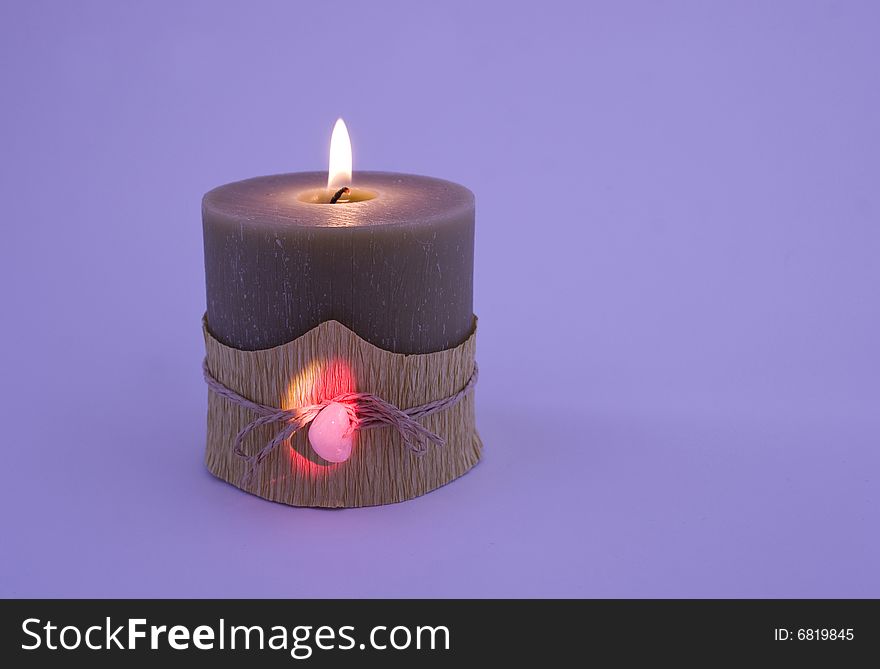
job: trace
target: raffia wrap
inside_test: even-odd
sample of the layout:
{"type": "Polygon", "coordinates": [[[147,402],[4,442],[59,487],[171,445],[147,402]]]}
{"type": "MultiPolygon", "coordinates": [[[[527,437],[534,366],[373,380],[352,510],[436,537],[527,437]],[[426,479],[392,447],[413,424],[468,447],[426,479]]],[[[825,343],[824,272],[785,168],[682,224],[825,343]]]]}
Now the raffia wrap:
{"type": "MultiPolygon", "coordinates": [[[[296,433],[287,445],[273,450],[251,481],[243,482],[246,463],[233,453],[233,443],[239,431],[254,419],[253,413],[209,391],[208,406],[206,464],[210,472],[221,479],[265,499],[296,506],[327,507],[355,507],[400,502],[427,493],[463,475],[480,460],[482,444],[475,428],[474,393],[470,393],[454,406],[419,420],[430,430],[446,440],[445,446],[430,446],[425,455],[416,455],[402,445],[399,433],[388,427],[356,432],[352,457],[340,464],[327,463],[314,454],[308,442],[307,428],[296,433]]],[[[433,353],[413,355],[390,353],[367,342],[337,321],[326,321],[295,340],[269,350],[243,351],[222,344],[211,335],[206,322],[202,321],[208,366],[216,380],[255,402],[289,409],[312,404],[346,391],[371,392],[404,410],[455,394],[466,384],[474,369],[476,324],[470,337],[457,348],[433,353]]],[[[244,439],[245,452],[254,454],[278,432],[278,424],[258,427],[244,439]]]]}

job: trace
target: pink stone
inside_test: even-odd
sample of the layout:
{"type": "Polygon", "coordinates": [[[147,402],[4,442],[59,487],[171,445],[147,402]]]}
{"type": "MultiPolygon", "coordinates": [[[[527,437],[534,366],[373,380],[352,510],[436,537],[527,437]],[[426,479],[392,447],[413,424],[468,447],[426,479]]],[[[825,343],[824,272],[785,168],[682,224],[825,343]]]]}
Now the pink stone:
{"type": "Polygon", "coordinates": [[[311,423],[308,432],[309,441],[314,451],[325,460],[336,463],[344,462],[351,456],[353,433],[347,408],[340,403],[332,402],[323,408],[311,423]]]}

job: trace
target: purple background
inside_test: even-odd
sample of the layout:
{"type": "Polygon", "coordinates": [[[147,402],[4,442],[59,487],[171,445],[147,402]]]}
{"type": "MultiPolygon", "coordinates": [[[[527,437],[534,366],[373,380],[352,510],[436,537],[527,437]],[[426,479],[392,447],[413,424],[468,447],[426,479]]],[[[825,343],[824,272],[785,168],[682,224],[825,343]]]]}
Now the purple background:
{"type": "Polygon", "coordinates": [[[3,309],[0,336],[2,449],[0,594],[6,596],[880,596],[880,263],[880,10],[874,2],[777,2],[441,3],[20,2],[0,5],[0,109],[3,309]],[[298,509],[264,502],[213,479],[202,466],[206,394],[200,375],[204,297],[200,216],[201,193],[221,183],[258,174],[324,168],[331,128],[340,114],[352,129],[356,168],[424,173],[462,182],[478,194],[476,309],[480,317],[478,422],[486,447],[484,463],[455,484],[404,505],[341,511],[298,509]]]}

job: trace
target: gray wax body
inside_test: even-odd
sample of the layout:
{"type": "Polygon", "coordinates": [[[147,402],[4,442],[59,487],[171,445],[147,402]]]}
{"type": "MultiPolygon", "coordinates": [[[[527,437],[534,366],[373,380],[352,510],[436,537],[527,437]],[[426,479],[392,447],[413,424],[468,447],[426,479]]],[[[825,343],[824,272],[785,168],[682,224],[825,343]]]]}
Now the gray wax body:
{"type": "Polygon", "coordinates": [[[222,343],[244,350],[264,349],[287,343],[325,321],[337,320],[377,347],[400,353],[428,353],[458,346],[473,330],[473,296],[474,196],[467,188],[444,180],[394,173],[356,172],[355,187],[375,193],[375,198],[362,202],[315,204],[300,200],[302,193],[325,186],[326,174],[302,173],[261,177],[222,186],[207,193],[203,200],[203,216],[208,328],[222,343]]]}

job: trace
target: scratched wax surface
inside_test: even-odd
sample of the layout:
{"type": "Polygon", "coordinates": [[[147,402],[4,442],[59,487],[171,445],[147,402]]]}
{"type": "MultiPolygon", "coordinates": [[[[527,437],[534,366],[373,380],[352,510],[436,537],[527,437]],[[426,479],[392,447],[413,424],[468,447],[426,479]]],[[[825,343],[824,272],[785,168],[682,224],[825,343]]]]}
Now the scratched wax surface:
{"type": "Polygon", "coordinates": [[[457,347],[471,334],[473,321],[474,195],[465,187],[443,180],[411,175],[363,171],[355,176],[357,186],[376,195],[368,201],[329,205],[302,202],[300,196],[324,185],[326,174],[312,172],[271,176],[236,182],[213,189],[203,198],[203,217],[208,327],[221,342],[245,350],[265,349],[290,342],[325,321],[337,320],[377,347],[400,353],[428,353],[457,347]]]}

